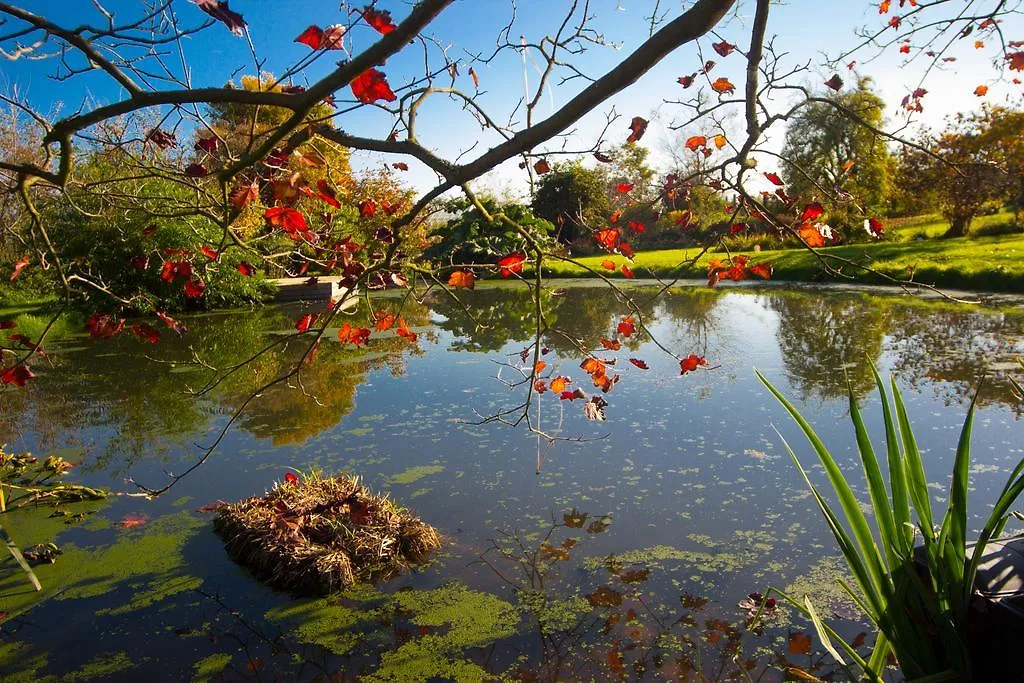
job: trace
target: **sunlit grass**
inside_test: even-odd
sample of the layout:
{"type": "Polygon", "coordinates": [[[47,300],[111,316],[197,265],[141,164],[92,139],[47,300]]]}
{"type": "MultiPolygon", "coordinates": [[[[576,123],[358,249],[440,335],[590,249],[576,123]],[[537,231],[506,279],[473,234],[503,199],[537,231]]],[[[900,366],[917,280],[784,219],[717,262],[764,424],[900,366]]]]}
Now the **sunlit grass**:
{"type": "MultiPolygon", "coordinates": [[[[895,240],[819,249],[821,256],[845,259],[849,264],[831,260],[830,265],[855,278],[855,282],[875,284],[884,283],[884,278],[864,270],[863,265],[890,277],[947,287],[984,291],[1024,291],[1024,233],[948,239],[913,239],[905,235],[943,233],[947,225],[937,217],[926,217],[917,221],[909,221],[893,230],[895,240]]],[[[699,250],[692,248],[639,252],[631,264],[622,256],[597,255],[577,259],[583,266],[612,278],[623,279],[622,270],[610,271],[602,267],[602,261],[610,260],[618,266],[628,264],[637,277],[665,277],[706,278],[708,260],[725,258],[723,252],[711,252],[702,256],[694,266],[689,265],[690,260],[699,254],[699,250]]],[[[841,281],[846,280],[826,274],[822,259],[807,249],[787,249],[778,251],[736,252],[749,256],[751,264],[770,262],[774,268],[773,280],[810,281],[826,280],[841,281]]],[[[548,275],[562,277],[588,276],[588,271],[571,263],[549,262],[548,275]]],[[[1009,222],[1011,214],[998,214],[978,219],[978,228],[1009,222]]]]}

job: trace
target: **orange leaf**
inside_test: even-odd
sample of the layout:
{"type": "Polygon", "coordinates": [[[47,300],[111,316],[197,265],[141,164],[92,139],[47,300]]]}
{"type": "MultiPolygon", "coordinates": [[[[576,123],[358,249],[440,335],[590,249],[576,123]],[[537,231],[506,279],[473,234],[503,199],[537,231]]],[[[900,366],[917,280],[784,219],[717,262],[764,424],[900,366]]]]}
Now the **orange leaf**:
{"type": "Polygon", "coordinates": [[[788,651],[793,654],[809,654],[811,650],[811,638],[809,634],[803,633],[796,633],[789,636],[788,651]]]}
{"type": "Polygon", "coordinates": [[[544,159],[539,159],[534,165],[534,169],[537,174],[542,175],[550,172],[551,168],[548,162],[544,159]]]}
{"type": "Polygon", "coordinates": [[[726,77],[720,77],[711,84],[712,89],[721,94],[727,94],[735,92],[735,87],[726,77]]]}
{"type": "Polygon", "coordinates": [[[748,270],[755,275],[763,279],[770,279],[773,272],[773,267],[771,263],[764,263],[751,266],[749,266],[748,270]]]}
{"type": "Polygon", "coordinates": [[[686,148],[692,151],[695,151],[700,148],[706,146],[707,140],[705,136],[692,136],[686,140],[685,144],[686,148]]]}
{"type": "Polygon", "coordinates": [[[722,149],[727,143],[727,139],[725,135],[721,134],[714,135],[713,141],[716,149],[722,149]]]}
{"type": "Polygon", "coordinates": [[[544,361],[538,361],[534,367],[534,374],[540,374],[547,367],[547,363],[544,361]]]}
{"type": "Polygon", "coordinates": [[[612,350],[619,350],[621,347],[621,343],[616,340],[607,338],[601,337],[600,342],[605,349],[612,350]]]}
{"type": "Polygon", "coordinates": [[[815,248],[825,246],[826,242],[825,238],[813,224],[807,223],[803,223],[798,229],[799,235],[808,246],[815,248]]]}
{"type": "Polygon", "coordinates": [[[624,276],[629,279],[634,279],[634,273],[627,265],[623,264],[621,267],[621,271],[624,276]]]}
{"type": "Polygon", "coordinates": [[[631,316],[627,316],[620,321],[617,327],[617,332],[623,336],[628,337],[635,333],[636,330],[633,318],[631,316]]]}
{"type": "Polygon", "coordinates": [[[974,93],[976,96],[981,97],[986,95],[988,91],[988,85],[980,85],[975,88],[974,93]]]}
{"type": "Polygon", "coordinates": [[[566,386],[571,382],[570,378],[563,376],[558,376],[551,380],[550,385],[551,392],[560,393],[565,390],[566,386]]]}
{"type": "Polygon", "coordinates": [[[616,265],[612,260],[606,259],[602,261],[601,265],[605,270],[614,271],[618,269],[616,265]]]}
{"type": "Polygon", "coordinates": [[[475,285],[475,278],[472,272],[467,270],[457,270],[452,272],[447,283],[452,287],[461,288],[474,289],[475,285]]]}

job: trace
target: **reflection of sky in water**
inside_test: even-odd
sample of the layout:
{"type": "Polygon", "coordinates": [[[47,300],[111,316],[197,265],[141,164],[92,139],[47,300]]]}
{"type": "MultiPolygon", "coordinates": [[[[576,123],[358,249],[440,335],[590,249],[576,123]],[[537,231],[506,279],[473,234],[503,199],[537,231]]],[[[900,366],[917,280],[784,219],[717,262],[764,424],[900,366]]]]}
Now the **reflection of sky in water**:
{"type": "MultiPolygon", "coordinates": [[[[498,383],[499,361],[518,361],[522,329],[488,331],[491,353],[448,351],[465,326],[456,307],[441,306],[429,315],[437,325],[435,341],[421,340],[424,355],[398,358],[395,343],[388,365],[333,364],[330,347],[308,372],[338,372],[321,386],[339,403],[321,408],[342,415],[334,426],[309,401],[294,404],[298,388],[254,410],[204,467],[156,502],[115,501],[108,517],[143,511],[149,516],[262,493],[289,468],[347,469],[416,510],[451,542],[434,567],[391,585],[437,586],[455,575],[475,587],[509,593],[488,569],[472,563],[501,531],[516,532],[533,545],[552,522],[574,508],[612,523],[603,533],[583,533],[568,562],[553,572],[560,591],[590,591],[608,577],[583,559],[663,547],[645,560],[653,572],[643,588],[652,604],[670,609],[682,592],[705,596],[726,613],[750,591],[789,584],[836,550],[773,425],[793,444],[815,482],[825,481],[796,428],[752,374],[756,366],[801,408],[863,494],[864,488],[846,412],[844,365],[861,390],[865,350],[885,373],[896,368],[939,505],[943,505],[953,451],[966,406],[959,398],[991,348],[972,341],[983,335],[1004,345],[1003,357],[1021,351],[1021,316],[918,307],[862,297],[736,292],[720,294],[675,292],[649,309],[651,332],[679,355],[703,354],[712,367],[680,377],[678,363],[650,344],[598,355],[617,358],[622,380],[608,397],[607,423],[587,422],[578,404],[541,396],[540,427],[583,442],[540,442],[522,429],[467,423],[520,403],[523,393],[498,383]],[[294,436],[303,418],[324,426],[303,437],[294,436]],[[646,373],[627,364],[631,356],[651,365],[646,373]],[[811,363],[799,357],[803,349],[818,353],[811,363]]],[[[237,390],[214,396],[206,412],[182,421],[157,420],[150,434],[134,434],[142,449],[170,455],[157,461],[113,458],[86,478],[114,487],[126,473],[147,484],[160,483],[163,469],[179,470],[194,457],[189,442],[207,443],[241,393],[237,390]],[[160,425],[195,425],[161,432],[160,425]]],[[[1005,393],[1005,380],[996,377],[975,423],[972,504],[976,522],[1022,454],[1016,410],[1005,393]]],[[[189,571],[210,593],[246,595],[246,616],[254,621],[284,598],[259,588],[227,559],[206,527],[192,544],[189,571]]],[[[552,310],[590,311],[557,320],[570,334],[610,333],[625,310],[605,294],[572,287],[548,302],[552,310]]],[[[120,387],[88,398],[102,405],[80,423],[63,428],[73,442],[82,442],[90,458],[104,458],[104,441],[116,427],[118,402],[134,400],[120,387]]],[[[143,627],[125,617],[117,628],[170,630],[193,618],[185,599],[163,612],[147,611],[143,627]]],[[[72,637],[57,627],[58,615],[91,613],[97,605],[67,602],[33,611],[33,618],[53,626],[57,643],[72,637]]],[[[553,375],[566,374],[589,392],[587,377],[563,347],[544,357],[553,375]]],[[[47,374],[73,373],[76,364],[112,364],[90,345],[47,374]]],[[[42,415],[57,408],[45,405],[46,382],[37,382],[24,414],[42,415]]],[[[880,405],[871,393],[861,400],[869,430],[880,433],[880,405]]],[[[37,450],[44,437],[29,429],[20,444],[37,450]]],[[[72,530],[66,539],[99,544],[86,531],[72,530]]],[[[264,329],[287,329],[287,319],[270,319],[264,329]]],[[[480,295],[501,310],[502,296],[480,295]]],[[[175,640],[166,651],[178,652],[182,644],[175,640]]],[[[61,656],[71,669],[81,662],[61,656]]]]}

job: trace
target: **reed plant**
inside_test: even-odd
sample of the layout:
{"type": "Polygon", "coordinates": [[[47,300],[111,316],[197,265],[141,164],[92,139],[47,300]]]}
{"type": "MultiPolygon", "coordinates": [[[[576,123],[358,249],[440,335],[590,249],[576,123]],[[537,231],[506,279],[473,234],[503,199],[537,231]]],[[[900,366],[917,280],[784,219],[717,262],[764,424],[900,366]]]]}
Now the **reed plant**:
{"type": "Polygon", "coordinates": [[[857,667],[867,680],[880,681],[890,654],[894,655],[904,676],[911,681],[971,680],[973,670],[968,638],[968,621],[977,567],[988,542],[1002,533],[1011,507],[1024,490],[1024,458],[1014,468],[974,544],[968,541],[967,515],[971,436],[976,398],[971,403],[957,443],[947,507],[940,520],[932,506],[923,461],[895,380],[891,379],[892,399],[891,405],[881,375],[872,368],[882,403],[888,485],[852,390],[849,397],[849,410],[876,528],[872,527],[847,477],[806,419],[761,373],[756,374],[800,426],[822,465],[839,504],[828,502],[813,483],[788,442],[785,446],[810,489],[854,577],[856,586],[840,583],[879,631],[872,653],[865,659],[817,617],[809,600],[778,593],[789,603],[812,620],[825,646],[844,667],[857,667]]]}

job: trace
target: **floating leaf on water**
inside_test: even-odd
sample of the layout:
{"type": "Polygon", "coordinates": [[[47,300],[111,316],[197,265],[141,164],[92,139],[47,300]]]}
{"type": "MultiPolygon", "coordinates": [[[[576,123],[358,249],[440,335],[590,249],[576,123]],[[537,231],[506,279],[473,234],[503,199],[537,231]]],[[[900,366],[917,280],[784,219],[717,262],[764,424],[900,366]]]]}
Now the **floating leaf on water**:
{"type": "Polygon", "coordinates": [[[621,593],[606,586],[601,586],[592,593],[586,596],[587,600],[595,607],[600,607],[617,606],[622,604],[623,598],[621,593]]]}

